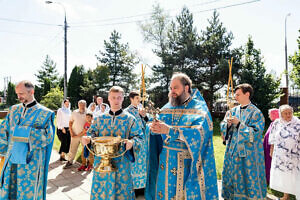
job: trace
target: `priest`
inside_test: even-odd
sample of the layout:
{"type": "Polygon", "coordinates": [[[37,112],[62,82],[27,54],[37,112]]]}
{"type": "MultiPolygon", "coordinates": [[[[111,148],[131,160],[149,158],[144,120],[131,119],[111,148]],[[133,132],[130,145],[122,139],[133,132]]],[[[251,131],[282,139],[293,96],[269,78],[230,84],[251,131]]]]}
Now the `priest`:
{"type": "Polygon", "coordinates": [[[15,90],[19,100],[22,103],[10,107],[7,116],[0,126],[0,155],[5,157],[5,161],[1,171],[0,182],[0,199],[3,200],[15,199],[38,200],[46,200],[46,193],[48,168],[55,130],[54,123],[54,113],[37,102],[34,97],[34,85],[28,81],[21,81],[16,86],[15,90]]]}

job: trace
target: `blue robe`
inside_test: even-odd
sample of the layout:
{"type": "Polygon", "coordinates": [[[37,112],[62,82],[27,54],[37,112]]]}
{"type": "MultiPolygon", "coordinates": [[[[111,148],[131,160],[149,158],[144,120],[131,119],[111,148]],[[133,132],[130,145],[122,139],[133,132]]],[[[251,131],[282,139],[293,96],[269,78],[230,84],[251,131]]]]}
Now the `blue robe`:
{"type": "Polygon", "coordinates": [[[54,123],[54,112],[53,112],[39,104],[29,107],[22,118],[21,114],[25,108],[20,104],[11,107],[5,119],[0,126],[0,152],[1,156],[5,156],[5,161],[4,166],[1,172],[0,181],[0,200],[14,200],[16,199],[21,200],[45,200],[46,196],[47,180],[48,168],[55,130],[54,123]],[[15,129],[21,124],[25,127],[31,126],[28,138],[16,140],[13,135],[15,129]],[[17,156],[16,153],[25,157],[26,164],[18,164],[13,158],[17,156]],[[29,151],[14,151],[15,144],[17,143],[29,151]]]}
{"type": "Polygon", "coordinates": [[[131,173],[133,181],[133,185],[134,189],[145,188],[146,184],[146,175],[147,171],[146,166],[147,146],[149,139],[149,135],[147,134],[148,135],[145,134],[146,124],[145,120],[141,117],[138,111],[138,109],[131,105],[124,110],[127,112],[131,114],[135,117],[138,124],[141,127],[143,135],[144,144],[145,144],[140,150],[140,151],[135,158],[135,162],[131,163],[131,173]]]}
{"type": "MultiPolygon", "coordinates": [[[[114,172],[98,172],[94,171],[93,178],[91,193],[91,200],[97,200],[101,199],[106,200],[122,199],[127,200],[133,199],[135,198],[132,181],[131,172],[130,174],[131,168],[130,162],[133,162],[136,156],[139,151],[143,146],[142,131],[135,118],[130,114],[126,112],[122,112],[121,114],[114,116],[108,112],[103,114],[96,118],[86,134],[89,136],[95,137],[102,136],[119,136],[124,139],[132,139],[134,142],[133,148],[129,151],[126,152],[125,156],[120,157],[111,159],[113,164],[118,170],[114,172]]],[[[101,159],[100,157],[95,156],[94,167],[98,165],[101,159]]]]}
{"type": "Polygon", "coordinates": [[[213,132],[213,126],[211,117],[206,104],[198,90],[194,90],[191,99],[182,106],[173,107],[170,103],[166,104],[159,115],[159,119],[172,127],[168,135],[163,134],[159,135],[153,135],[150,139],[150,163],[148,179],[145,197],[147,200],[154,199],[174,200],[179,199],[218,200],[218,195],[217,180],[214,155],[212,138],[213,132]],[[156,159],[155,152],[159,154],[159,160],[156,159]],[[159,165],[155,167],[152,162],[156,163],[159,165]],[[153,186],[156,182],[156,187],[155,191],[153,186]]]}
{"type": "Polygon", "coordinates": [[[228,138],[224,160],[222,176],[222,197],[225,199],[237,199],[241,200],[245,199],[262,199],[266,198],[266,187],[267,189],[265,174],[263,140],[262,136],[265,122],[263,114],[257,107],[250,103],[244,110],[239,106],[235,107],[229,112],[240,120],[240,124],[238,126],[232,125],[228,130],[226,117],[221,124],[221,131],[224,136],[229,136],[228,138]]]}

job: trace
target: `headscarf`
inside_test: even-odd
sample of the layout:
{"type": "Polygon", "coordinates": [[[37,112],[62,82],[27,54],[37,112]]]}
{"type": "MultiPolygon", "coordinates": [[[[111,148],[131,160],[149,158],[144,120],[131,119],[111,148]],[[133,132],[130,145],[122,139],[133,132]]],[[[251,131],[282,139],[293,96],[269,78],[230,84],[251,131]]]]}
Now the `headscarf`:
{"type": "Polygon", "coordinates": [[[274,121],[279,118],[279,109],[274,108],[269,110],[269,114],[270,116],[272,121],[274,121]]]}
{"type": "Polygon", "coordinates": [[[66,113],[67,114],[71,114],[71,110],[70,107],[71,109],[71,104],[69,100],[65,99],[62,103],[62,107],[61,108],[62,112],[66,113]],[[66,107],[65,104],[66,101],[69,101],[69,107],[66,107]]]}
{"type": "Polygon", "coordinates": [[[283,105],[279,107],[279,112],[280,122],[284,125],[294,124],[299,123],[299,119],[293,115],[293,109],[291,106],[287,105],[283,105]],[[282,118],[281,113],[282,112],[285,110],[288,110],[286,109],[290,109],[292,112],[293,117],[292,118],[290,121],[287,121],[282,118]]]}
{"type": "Polygon", "coordinates": [[[96,109],[96,103],[93,102],[89,104],[88,109],[90,112],[94,112],[95,112],[96,109]],[[94,104],[95,106],[95,110],[93,111],[91,109],[91,108],[94,104]]]}

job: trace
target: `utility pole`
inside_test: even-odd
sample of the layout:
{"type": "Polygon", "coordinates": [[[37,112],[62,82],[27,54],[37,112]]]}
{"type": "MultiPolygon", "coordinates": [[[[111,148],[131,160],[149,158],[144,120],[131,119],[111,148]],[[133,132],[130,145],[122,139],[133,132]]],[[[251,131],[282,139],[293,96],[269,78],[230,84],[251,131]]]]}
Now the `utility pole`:
{"type": "Polygon", "coordinates": [[[292,14],[288,13],[285,18],[285,62],[286,78],[286,87],[289,88],[288,72],[288,67],[287,52],[287,36],[286,31],[287,17],[291,15],[292,14]]]}
{"type": "Polygon", "coordinates": [[[64,99],[68,98],[67,97],[67,26],[66,13],[65,11],[64,27],[64,63],[65,61],[64,66],[64,99]]]}
{"type": "Polygon", "coordinates": [[[67,97],[67,27],[68,29],[66,14],[66,10],[64,6],[64,5],[59,2],[47,1],[45,1],[46,4],[50,4],[54,3],[59,5],[63,8],[64,12],[64,99],[68,98],[67,97]]]}

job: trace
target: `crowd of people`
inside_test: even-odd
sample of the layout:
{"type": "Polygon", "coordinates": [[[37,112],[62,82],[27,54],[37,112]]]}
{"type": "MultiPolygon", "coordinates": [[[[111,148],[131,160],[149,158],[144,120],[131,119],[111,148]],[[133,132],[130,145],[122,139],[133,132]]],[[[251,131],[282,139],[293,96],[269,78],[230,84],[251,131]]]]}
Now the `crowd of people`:
{"type": "MultiPolygon", "coordinates": [[[[145,109],[141,104],[141,98],[139,92],[131,91],[128,97],[131,103],[125,110],[122,106],[125,96],[124,90],[118,86],[113,86],[108,92],[108,104],[103,103],[103,98],[99,97],[87,107],[85,99],[78,101],[78,109],[71,111],[69,99],[65,99],[62,103],[62,107],[57,111],[57,135],[61,143],[59,151],[60,161],[65,162],[63,169],[71,168],[80,143],[83,147],[81,157],[82,163],[78,170],[93,171],[93,177],[91,195],[91,200],[104,199],[135,199],[135,193],[143,189],[145,199],[179,200],[184,199],[215,200],[219,199],[215,161],[213,146],[213,124],[211,115],[205,101],[197,89],[192,89],[192,82],[188,76],[182,73],[177,73],[172,76],[170,83],[169,102],[153,115],[151,108],[145,109]],[[101,165],[101,157],[92,155],[89,151],[95,138],[105,136],[123,138],[125,151],[123,156],[112,158],[113,169],[109,170],[101,165]]],[[[265,120],[261,111],[250,101],[254,93],[252,86],[248,84],[239,84],[234,91],[238,105],[227,111],[220,128],[223,142],[226,146],[222,176],[222,197],[227,200],[238,199],[266,199],[267,186],[284,194],[281,200],[288,200],[291,194],[300,200],[300,120],[293,116],[293,109],[288,105],[282,105],[277,109],[269,109],[269,116],[272,121],[263,139],[265,120]]],[[[46,191],[48,167],[55,132],[54,119],[54,113],[34,100],[34,85],[28,81],[22,81],[16,85],[16,92],[20,103],[11,107],[6,118],[0,126],[0,155],[4,157],[5,161],[1,169],[0,199],[46,199],[46,191]]]]}

